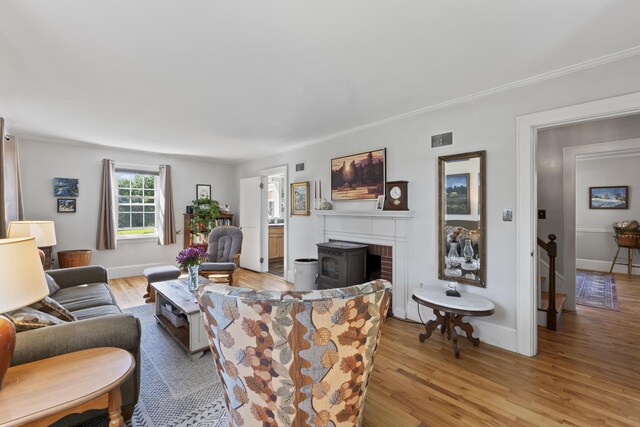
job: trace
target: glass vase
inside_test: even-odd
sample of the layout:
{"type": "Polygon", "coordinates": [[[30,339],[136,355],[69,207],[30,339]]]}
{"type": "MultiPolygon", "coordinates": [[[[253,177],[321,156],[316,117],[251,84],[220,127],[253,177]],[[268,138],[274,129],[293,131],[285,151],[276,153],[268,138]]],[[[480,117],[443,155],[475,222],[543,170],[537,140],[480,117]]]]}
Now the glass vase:
{"type": "Polygon", "coordinates": [[[457,247],[459,243],[455,242],[451,242],[450,245],[450,249],[447,258],[448,263],[451,264],[455,262],[459,256],[457,247]]]}
{"type": "Polygon", "coordinates": [[[474,253],[474,252],[473,248],[471,244],[471,239],[465,239],[465,245],[463,251],[463,256],[465,257],[465,261],[469,263],[470,261],[471,263],[474,253]]]}
{"type": "Polygon", "coordinates": [[[199,265],[190,265],[187,267],[188,271],[188,286],[190,291],[195,291],[198,285],[198,279],[199,265]]]}

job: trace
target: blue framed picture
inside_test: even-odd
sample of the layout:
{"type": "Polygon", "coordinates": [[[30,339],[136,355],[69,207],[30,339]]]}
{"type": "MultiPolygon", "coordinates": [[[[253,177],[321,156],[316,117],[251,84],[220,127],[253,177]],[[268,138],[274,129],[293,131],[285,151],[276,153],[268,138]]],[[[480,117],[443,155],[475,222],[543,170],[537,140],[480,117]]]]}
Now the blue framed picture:
{"type": "Polygon", "coordinates": [[[53,178],[53,195],[56,197],[79,197],[78,179],[70,178],[53,178]]]}
{"type": "Polygon", "coordinates": [[[589,187],[589,209],[629,209],[629,186],[606,186],[602,187],[589,187]]]}

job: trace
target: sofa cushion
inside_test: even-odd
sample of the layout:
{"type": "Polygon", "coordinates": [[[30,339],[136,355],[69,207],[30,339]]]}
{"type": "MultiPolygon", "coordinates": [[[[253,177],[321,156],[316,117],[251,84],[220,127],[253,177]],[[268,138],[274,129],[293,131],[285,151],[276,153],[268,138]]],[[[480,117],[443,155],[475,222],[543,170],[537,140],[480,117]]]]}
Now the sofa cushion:
{"type": "Polygon", "coordinates": [[[67,288],[63,288],[56,292],[53,298],[71,312],[73,312],[87,308],[109,305],[116,305],[116,302],[108,286],[104,283],[91,283],[67,288]]]}
{"type": "Polygon", "coordinates": [[[49,275],[50,274],[45,273],[45,276],[49,290],[49,296],[50,296],[57,292],[60,288],[60,287],[56,282],[54,278],[49,275]]]}
{"type": "Polygon", "coordinates": [[[102,306],[91,307],[73,311],[73,315],[80,320],[107,315],[116,314],[121,314],[121,311],[118,306],[114,305],[104,305],[102,306]]]}
{"type": "Polygon", "coordinates": [[[3,314],[15,325],[16,332],[20,332],[28,330],[41,328],[43,327],[65,323],[66,321],[60,318],[38,310],[31,307],[25,307],[3,314]]]}

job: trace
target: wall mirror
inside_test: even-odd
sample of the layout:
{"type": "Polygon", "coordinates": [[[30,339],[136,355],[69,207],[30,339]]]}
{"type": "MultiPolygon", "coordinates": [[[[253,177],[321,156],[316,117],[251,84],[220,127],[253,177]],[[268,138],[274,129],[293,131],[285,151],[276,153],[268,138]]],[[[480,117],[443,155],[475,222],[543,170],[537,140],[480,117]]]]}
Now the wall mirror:
{"type": "Polygon", "coordinates": [[[485,287],[486,267],[485,186],[485,150],[439,157],[438,163],[439,179],[439,248],[438,252],[439,278],[445,280],[485,287]]]}

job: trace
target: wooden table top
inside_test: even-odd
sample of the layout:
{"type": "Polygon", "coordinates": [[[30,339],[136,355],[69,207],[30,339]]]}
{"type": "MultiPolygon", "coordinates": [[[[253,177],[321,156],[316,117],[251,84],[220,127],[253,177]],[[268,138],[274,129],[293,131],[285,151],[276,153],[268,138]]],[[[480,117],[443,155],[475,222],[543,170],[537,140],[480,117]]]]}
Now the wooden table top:
{"type": "Polygon", "coordinates": [[[134,369],[135,361],[130,353],[118,348],[102,347],[70,353],[12,367],[8,370],[0,392],[0,426],[16,426],[45,417],[82,404],[102,395],[122,383],[134,369]]]}
{"type": "MultiPolygon", "coordinates": [[[[154,288],[176,306],[185,314],[191,314],[199,311],[199,307],[197,303],[195,295],[188,290],[188,277],[172,280],[153,283],[150,285],[154,288]]],[[[213,283],[204,277],[198,276],[198,284],[209,283],[213,283]]]]}
{"type": "Polygon", "coordinates": [[[460,297],[450,297],[445,294],[445,288],[425,287],[423,288],[418,288],[413,291],[413,299],[424,305],[444,310],[458,311],[470,313],[474,313],[475,315],[492,314],[496,308],[493,302],[486,298],[480,296],[462,292],[460,297]]]}

